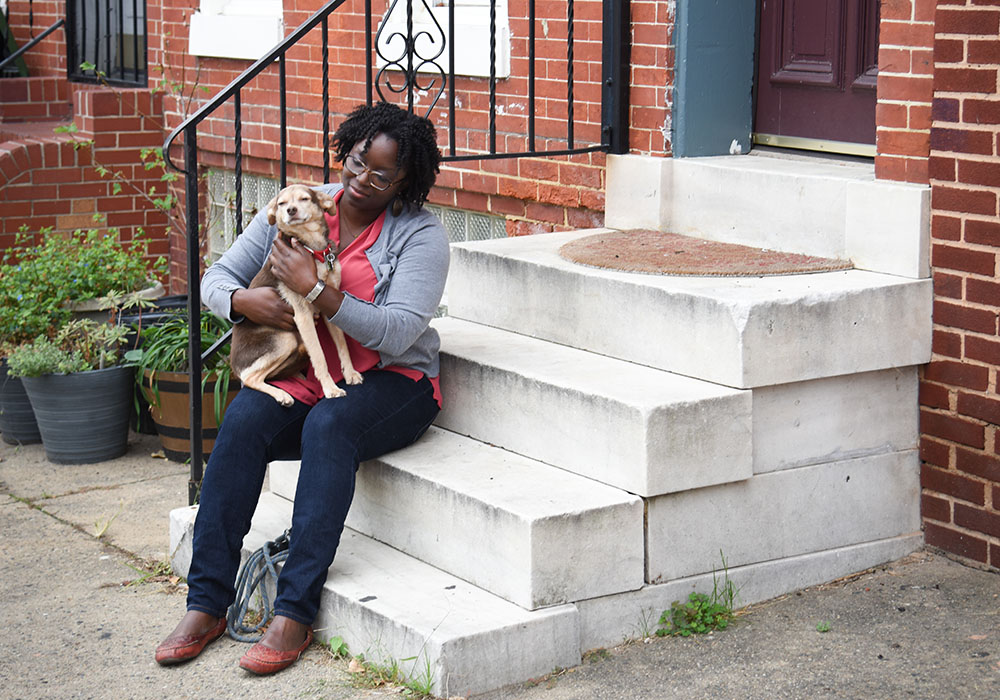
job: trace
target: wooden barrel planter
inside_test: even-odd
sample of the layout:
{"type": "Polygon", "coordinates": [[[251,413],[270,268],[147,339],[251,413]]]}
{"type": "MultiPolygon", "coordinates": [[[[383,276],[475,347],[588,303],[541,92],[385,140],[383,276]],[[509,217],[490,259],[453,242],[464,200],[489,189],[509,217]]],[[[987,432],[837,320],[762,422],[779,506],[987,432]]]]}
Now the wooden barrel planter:
{"type": "Polygon", "coordinates": [[[33,408],[47,457],[51,462],[65,464],[86,464],[110,460],[125,454],[127,450],[134,370],[131,366],[120,365],[103,369],[67,374],[51,374],[34,377],[23,377],[22,381],[33,408]]]}
{"type": "MultiPolygon", "coordinates": [[[[143,379],[142,388],[165,455],[170,460],[184,463],[190,460],[190,418],[189,377],[188,373],[156,371],[155,376],[155,391],[150,386],[150,370],[145,370],[143,379]]],[[[204,386],[202,416],[203,455],[206,460],[213,449],[218,429],[214,406],[215,378],[211,376],[204,386]]],[[[240,388],[239,382],[232,379],[225,402],[227,408],[240,388]]]]}
{"type": "Polygon", "coordinates": [[[0,362],[0,437],[6,443],[11,445],[40,443],[42,439],[32,407],[20,377],[8,376],[6,358],[0,362]]]}

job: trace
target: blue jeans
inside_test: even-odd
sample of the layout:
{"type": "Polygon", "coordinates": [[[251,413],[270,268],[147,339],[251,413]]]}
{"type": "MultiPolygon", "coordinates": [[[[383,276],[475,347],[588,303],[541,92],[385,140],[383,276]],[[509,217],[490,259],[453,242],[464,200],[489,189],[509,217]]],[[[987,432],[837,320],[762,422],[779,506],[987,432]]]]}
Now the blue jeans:
{"type": "Polygon", "coordinates": [[[279,576],[274,611],[309,626],[317,613],[323,585],[335,555],[355,489],[355,475],[359,463],[411,444],[423,434],[439,412],[430,381],[424,378],[417,382],[395,372],[373,370],[364,373],[364,384],[346,387],[347,397],[321,400],[314,408],[297,401],[289,408],[282,407],[272,398],[255,390],[243,388],[228,409],[206,468],[195,526],[187,608],[222,617],[234,599],[241,547],[259,498],[267,463],[279,459],[301,459],[293,514],[289,553],[279,576]]]}

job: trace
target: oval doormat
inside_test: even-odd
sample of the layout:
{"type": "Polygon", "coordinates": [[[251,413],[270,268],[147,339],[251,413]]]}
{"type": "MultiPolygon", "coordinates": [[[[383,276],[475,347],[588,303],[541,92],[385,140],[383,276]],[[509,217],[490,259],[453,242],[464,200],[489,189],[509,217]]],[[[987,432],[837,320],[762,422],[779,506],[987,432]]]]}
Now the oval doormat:
{"type": "Polygon", "coordinates": [[[710,241],[677,234],[646,230],[628,230],[599,233],[567,243],[559,249],[560,256],[570,261],[589,266],[622,271],[669,275],[714,276],[753,276],[797,274],[850,269],[853,265],[850,261],[775,251],[743,245],[710,241]]]}

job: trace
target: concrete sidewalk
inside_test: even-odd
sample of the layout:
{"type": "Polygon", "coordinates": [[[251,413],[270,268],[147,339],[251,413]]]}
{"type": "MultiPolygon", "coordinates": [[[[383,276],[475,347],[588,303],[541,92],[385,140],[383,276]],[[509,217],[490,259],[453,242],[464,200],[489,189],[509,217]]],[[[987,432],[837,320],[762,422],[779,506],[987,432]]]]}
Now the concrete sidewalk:
{"type": "MultiPolygon", "coordinates": [[[[168,557],[168,511],[187,502],[187,467],[153,456],[159,448],[155,437],[134,435],[126,457],[95,465],[52,465],[41,446],[14,447],[0,443],[0,595],[5,619],[0,640],[0,698],[366,698],[399,696],[400,687],[369,687],[341,661],[314,645],[293,668],[272,677],[251,677],[235,665],[246,646],[224,636],[193,663],[164,669],[153,662],[153,650],[184,613],[184,587],[165,576],[146,576],[168,557]]],[[[735,624],[724,632],[695,638],[652,638],[589,654],[582,666],[478,697],[491,700],[610,698],[857,698],[866,700],[908,698],[1000,699],[1000,575],[967,567],[930,552],[920,552],[901,561],[742,610],[735,624]],[[819,623],[828,623],[829,632],[817,632],[819,623]]]]}

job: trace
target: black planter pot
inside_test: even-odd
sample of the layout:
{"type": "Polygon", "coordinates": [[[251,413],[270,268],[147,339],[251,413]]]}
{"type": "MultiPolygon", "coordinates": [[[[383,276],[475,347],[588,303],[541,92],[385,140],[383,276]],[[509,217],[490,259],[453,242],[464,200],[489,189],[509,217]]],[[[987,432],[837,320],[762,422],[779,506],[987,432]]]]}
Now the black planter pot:
{"type": "Polygon", "coordinates": [[[67,464],[81,464],[98,462],[120,457],[127,449],[130,413],[134,410],[132,398],[135,370],[130,366],[117,366],[109,368],[64,375],[49,375],[21,378],[33,408],[47,457],[51,462],[67,464]]]}
{"type": "Polygon", "coordinates": [[[41,437],[31,405],[20,378],[8,375],[6,358],[0,361],[0,437],[5,443],[13,445],[22,444],[35,444],[41,442],[41,437]]]}
{"type": "MultiPolygon", "coordinates": [[[[125,348],[131,349],[140,347],[137,329],[160,325],[180,313],[186,313],[188,298],[187,294],[165,296],[156,300],[150,307],[140,312],[128,312],[121,315],[118,320],[119,325],[133,326],[133,330],[126,339],[125,348]]],[[[130,428],[140,434],[156,435],[158,431],[155,423],[150,414],[150,406],[144,394],[137,385],[133,390],[135,408],[130,415],[130,428]]]]}

